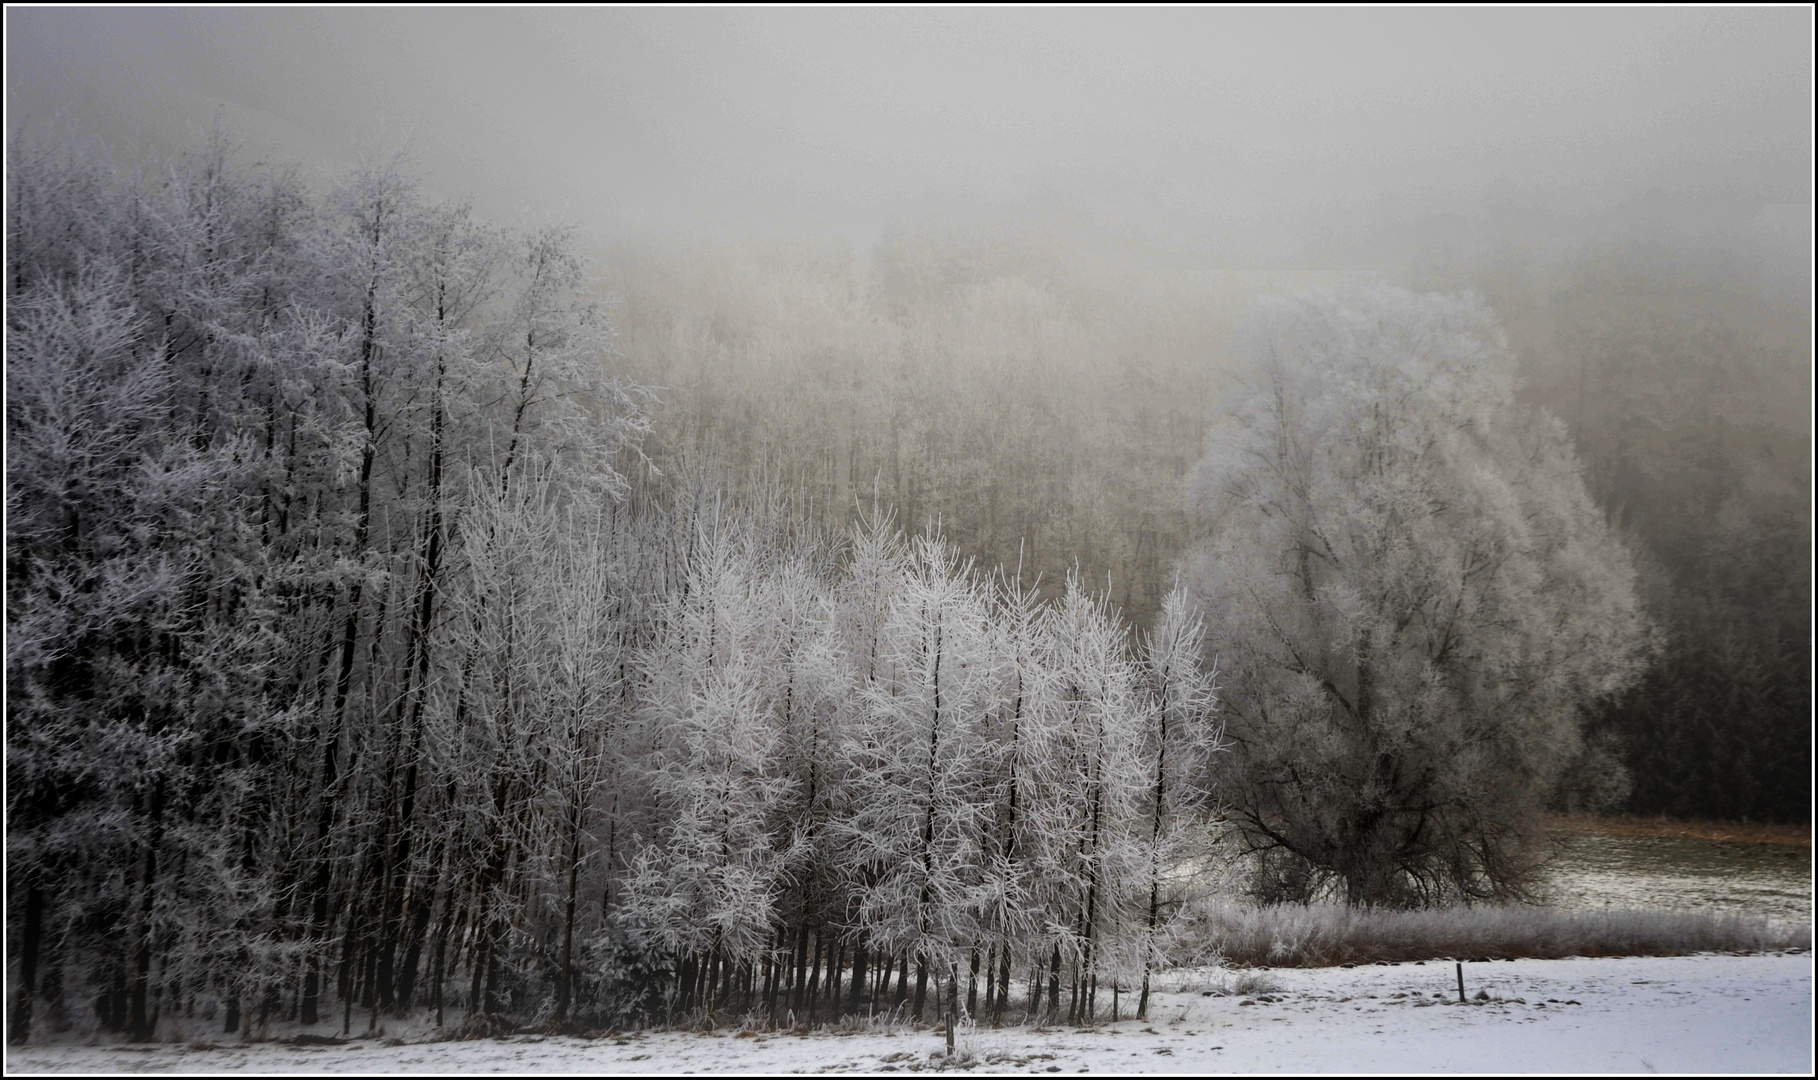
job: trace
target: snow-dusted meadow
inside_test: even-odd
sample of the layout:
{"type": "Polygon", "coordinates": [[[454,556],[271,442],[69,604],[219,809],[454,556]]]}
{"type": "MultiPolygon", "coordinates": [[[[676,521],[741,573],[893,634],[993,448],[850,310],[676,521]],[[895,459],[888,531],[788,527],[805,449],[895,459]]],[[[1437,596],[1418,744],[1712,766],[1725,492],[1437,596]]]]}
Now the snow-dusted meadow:
{"type": "Polygon", "coordinates": [[[1449,962],[1247,972],[1194,969],[1165,975],[1147,1023],[1128,1019],[1091,1028],[961,1029],[956,1060],[947,1064],[941,1032],[878,1024],[803,1034],[734,1031],[637,1033],[595,1039],[525,1036],[467,1042],[433,1041],[420,1031],[330,1045],[297,1046],[280,1038],[250,1046],[212,1036],[155,1046],[60,1044],[7,1053],[7,1073],[156,1071],[191,1072],[643,1073],[796,1072],[870,1073],[955,1068],[984,1072],[1726,1072],[1809,1073],[1813,1064],[1813,960],[1804,952],[1759,955],[1505,961],[1464,965],[1468,1005],[1458,1005],[1455,967],[1449,962]],[[1247,994],[1228,993],[1246,977],[1263,980],[1247,994]]]}

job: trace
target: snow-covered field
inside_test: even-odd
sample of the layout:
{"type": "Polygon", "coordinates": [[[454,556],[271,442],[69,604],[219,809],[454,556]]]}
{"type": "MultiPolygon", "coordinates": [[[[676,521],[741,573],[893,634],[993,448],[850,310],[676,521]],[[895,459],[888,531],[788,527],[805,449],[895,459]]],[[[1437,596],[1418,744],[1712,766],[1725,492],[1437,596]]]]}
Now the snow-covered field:
{"type": "MultiPolygon", "coordinates": [[[[1200,970],[1168,974],[1147,1023],[1127,1020],[1094,1028],[962,1030],[957,1066],[980,1072],[1781,1072],[1810,1074],[1813,1064],[1813,961],[1810,954],[1510,961],[1464,965],[1469,1005],[1458,1005],[1455,971],[1450,962],[1366,966],[1349,969],[1280,969],[1261,973],[1275,989],[1242,996],[1219,994],[1243,973],[1200,970]]],[[[473,1042],[358,1040],[335,1046],[296,1046],[277,1041],[257,1044],[59,1045],[8,1050],[8,1074],[58,1071],[555,1073],[884,1072],[943,1068],[941,1034],[901,1029],[811,1034],[653,1033],[592,1040],[528,1036],[473,1042]]]]}

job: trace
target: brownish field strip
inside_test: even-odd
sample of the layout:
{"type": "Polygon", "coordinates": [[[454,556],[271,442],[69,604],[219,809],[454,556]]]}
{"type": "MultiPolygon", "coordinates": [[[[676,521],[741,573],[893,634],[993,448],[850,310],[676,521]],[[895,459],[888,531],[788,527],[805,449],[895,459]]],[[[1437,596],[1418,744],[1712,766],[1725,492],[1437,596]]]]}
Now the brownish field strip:
{"type": "Polygon", "coordinates": [[[1551,823],[1555,830],[1570,833],[1651,838],[1684,838],[1747,844],[1761,844],[1810,847],[1812,840],[1810,823],[1780,824],[1680,820],[1661,817],[1595,817],[1583,815],[1555,815],[1551,823]]]}

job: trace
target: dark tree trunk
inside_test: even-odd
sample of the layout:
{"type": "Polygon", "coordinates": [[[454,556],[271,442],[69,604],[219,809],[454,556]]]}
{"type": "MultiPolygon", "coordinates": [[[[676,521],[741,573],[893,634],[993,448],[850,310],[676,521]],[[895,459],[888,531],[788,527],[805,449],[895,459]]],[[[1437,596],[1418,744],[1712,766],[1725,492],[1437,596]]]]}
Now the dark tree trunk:
{"type": "Polygon", "coordinates": [[[802,1010],[803,1015],[810,1024],[817,1004],[820,984],[820,967],[823,943],[818,929],[813,936],[813,941],[811,959],[806,969],[806,985],[801,991],[803,1003],[802,1010]]]}
{"type": "Polygon", "coordinates": [[[958,1012],[958,962],[951,962],[949,966],[946,997],[945,1036],[947,1057],[951,1059],[955,1052],[955,1042],[958,1012]]]}
{"type": "Polygon", "coordinates": [[[1058,941],[1053,949],[1048,979],[1048,1017],[1058,1016],[1061,967],[1061,951],[1058,941]]]}
{"type": "Polygon", "coordinates": [[[775,1026],[775,1003],[774,988],[775,962],[774,947],[764,957],[760,999],[764,1004],[770,1025],[775,1026]]]}
{"type": "Polygon", "coordinates": [[[862,938],[861,939],[855,943],[853,961],[853,970],[850,995],[846,1012],[856,1014],[860,1009],[867,973],[867,950],[862,938]]]}
{"type": "Polygon", "coordinates": [[[467,1015],[472,1016],[485,1011],[481,996],[483,987],[486,945],[485,941],[479,941],[471,949],[470,961],[471,965],[470,984],[466,1005],[467,1015]]]}
{"type": "Polygon", "coordinates": [[[396,974],[396,1004],[401,1014],[408,1013],[415,1001],[415,984],[420,963],[422,946],[426,937],[428,925],[432,912],[430,902],[417,902],[407,938],[403,960],[396,974]]]}
{"type": "Polygon", "coordinates": [[[24,920],[21,935],[20,974],[19,983],[15,989],[8,1041],[13,1045],[24,1045],[29,1037],[32,1023],[34,999],[37,987],[37,969],[41,938],[43,896],[40,887],[33,885],[26,890],[24,920]]]}
{"type": "Polygon", "coordinates": [[[455,905],[451,896],[445,903],[443,917],[437,930],[433,968],[433,979],[432,992],[437,1028],[445,1025],[445,999],[446,953],[448,941],[454,921],[455,905]]]}
{"type": "Polygon", "coordinates": [[[975,943],[971,950],[969,980],[966,1009],[969,1015],[977,1015],[978,979],[981,957],[979,948],[975,943]]]}
{"type": "Polygon", "coordinates": [[[792,986],[792,1009],[799,1014],[804,1006],[804,997],[807,975],[809,928],[805,919],[799,930],[795,961],[794,980],[792,986]]]}
{"type": "Polygon", "coordinates": [[[985,959],[986,984],[985,1013],[990,1014],[995,1014],[997,997],[996,963],[998,946],[994,941],[985,959]]]}
{"type": "Polygon", "coordinates": [[[128,998],[128,1025],[130,1038],[134,1041],[151,1041],[156,1018],[149,1008],[150,972],[152,960],[154,911],[157,875],[157,853],[161,842],[164,783],[161,777],[154,784],[148,808],[149,825],[145,848],[141,885],[140,925],[134,954],[132,980],[128,998]]]}
{"type": "Polygon", "coordinates": [[[557,999],[555,1022],[558,1027],[566,1023],[572,994],[574,925],[578,894],[578,869],[581,856],[580,847],[580,829],[578,823],[571,837],[567,891],[564,919],[562,956],[557,999]]]}
{"type": "Polygon", "coordinates": [[[102,994],[100,1000],[100,1011],[105,1029],[111,1033],[119,1033],[125,1029],[129,991],[124,966],[117,963],[112,967],[113,985],[111,990],[102,994]]]}
{"type": "Polygon", "coordinates": [[[1011,951],[1007,938],[1001,947],[999,963],[998,985],[999,989],[996,1007],[993,1011],[993,1027],[1001,1026],[1002,1015],[1008,1001],[1010,989],[1011,951]]]}

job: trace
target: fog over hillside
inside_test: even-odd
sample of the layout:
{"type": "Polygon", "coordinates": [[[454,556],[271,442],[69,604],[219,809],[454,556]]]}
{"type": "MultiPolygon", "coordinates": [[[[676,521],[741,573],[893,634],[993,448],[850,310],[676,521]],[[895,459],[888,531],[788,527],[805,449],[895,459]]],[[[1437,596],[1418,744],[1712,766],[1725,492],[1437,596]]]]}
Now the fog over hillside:
{"type": "Polygon", "coordinates": [[[1801,141],[1811,77],[1806,15],[1796,9],[1611,11],[709,11],[26,11],[8,16],[9,108],[14,125],[70,111],[78,125],[153,147],[172,147],[219,108],[239,136],[311,165],[345,164],[372,141],[410,136],[431,184],[476,198],[491,215],[526,209],[580,221],[589,231],[747,230],[844,236],[861,249],[893,221],[934,216],[970,221],[1033,215],[1091,221],[1206,266],[1256,269],[1373,266],[1409,245],[1483,231],[1559,241],[1645,213],[1636,200],[1655,198],[1672,225],[1801,228],[1766,206],[1809,203],[1809,141],[1801,141]]]}
{"type": "Polygon", "coordinates": [[[238,1031],[410,1017],[473,1034],[874,1015],[967,1016],[1087,1022],[1147,1000],[1156,971],[1213,954],[1211,905],[1322,901],[1363,910],[1538,902],[1560,812],[1801,823],[1811,814],[1813,16],[1809,7],[1614,9],[9,9],[7,44],[7,912],[11,1039],[87,1025],[148,1040],[182,1007],[238,1031]]]}

